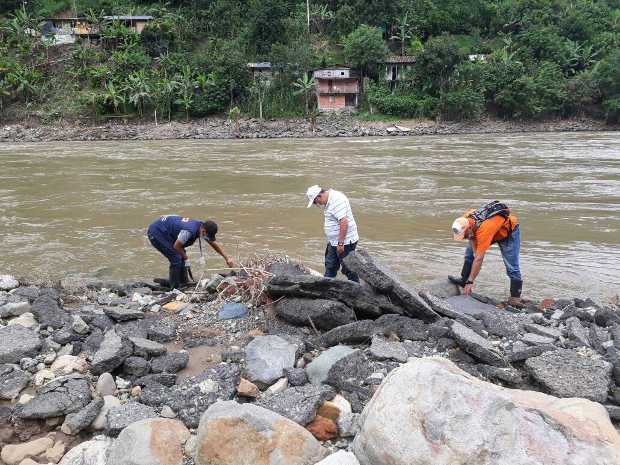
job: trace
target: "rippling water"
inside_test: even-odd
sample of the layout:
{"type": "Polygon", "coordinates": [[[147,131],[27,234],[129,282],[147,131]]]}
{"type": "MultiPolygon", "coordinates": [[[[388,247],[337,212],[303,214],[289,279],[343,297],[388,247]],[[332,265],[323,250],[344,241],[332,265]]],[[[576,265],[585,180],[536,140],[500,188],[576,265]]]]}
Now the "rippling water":
{"type": "MultiPolygon", "coordinates": [[[[345,191],[351,201],[364,245],[411,283],[460,272],[463,245],[451,240],[449,227],[453,218],[466,209],[496,198],[508,202],[522,222],[522,263],[525,293],[535,297],[587,295],[608,298],[620,293],[620,133],[531,134],[508,135],[471,135],[400,138],[237,141],[74,142],[0,145],[0,233],[3,239],[0,254],[1,271],[26,276],[60,277],[73,272],[97,273],[115,278],[162,276],[168,268],[164,259],[145,241],[144,230],[160,214],[173,213],[200,218],[214,218],[221,224],[218,239],[230,254],[243,257],[266,250],[281,251],[321,269],[324,246],[321,210],[305,208],[305,188],[315,183],[345,191]]],[[[497,247],[493,247],[476,285],[478,291],[498,295],[507,293],[508,283],[497,247]]],[[[224,263],[211,253],[208,268],[220,267],[224,263]]]]}

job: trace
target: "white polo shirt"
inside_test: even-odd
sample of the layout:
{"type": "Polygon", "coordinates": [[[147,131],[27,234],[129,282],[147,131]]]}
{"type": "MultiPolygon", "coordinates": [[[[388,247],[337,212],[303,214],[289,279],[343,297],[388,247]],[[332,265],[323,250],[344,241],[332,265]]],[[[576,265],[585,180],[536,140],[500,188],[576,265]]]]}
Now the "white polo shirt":
{"type": "Polygon", "coordinates": [[[340,227],[339,222],[341,219],[346,217],[348,220],[348,226],[346,236],[343,243],[348,244],[357,242],[359,239],[356,223],[352,213],[351,207],[348,198],[341,192],[331,189],[330,188],[328,201],[324,210],[324,229],[326,237],[331,245],[337,246],[340,227]]]}

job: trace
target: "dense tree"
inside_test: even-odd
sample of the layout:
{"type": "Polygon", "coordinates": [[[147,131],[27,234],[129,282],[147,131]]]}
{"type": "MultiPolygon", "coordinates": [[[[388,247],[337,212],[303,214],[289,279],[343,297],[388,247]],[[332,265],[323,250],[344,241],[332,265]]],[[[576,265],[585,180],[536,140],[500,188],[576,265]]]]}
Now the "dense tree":
{"type": "Polygon", "coordinates": [[[382,36],[381,30],[375,27],[371,27],[362,25],[343,39],[344,50],[344,55],[347,61],[354,67],[358,69],[363,76],[367,76],[374,68],[376,64],[381,62],[385,57],[387,51],[382,36]]]}

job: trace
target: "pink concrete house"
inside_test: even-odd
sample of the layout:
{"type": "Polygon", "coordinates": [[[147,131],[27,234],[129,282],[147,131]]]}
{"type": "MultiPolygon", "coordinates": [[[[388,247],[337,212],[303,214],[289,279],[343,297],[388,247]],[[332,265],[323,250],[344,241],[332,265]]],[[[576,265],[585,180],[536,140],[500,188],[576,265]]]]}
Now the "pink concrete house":
{"type": "Polygon", "coordinates": [[[316,83],[318,107],[319,111],[331,111],[349,109],[353,109],[357,107],[360,93],[360,86],[359,79],[351,69],[347,67],[335,67],[315,70],[313,74],[316,83]]]}

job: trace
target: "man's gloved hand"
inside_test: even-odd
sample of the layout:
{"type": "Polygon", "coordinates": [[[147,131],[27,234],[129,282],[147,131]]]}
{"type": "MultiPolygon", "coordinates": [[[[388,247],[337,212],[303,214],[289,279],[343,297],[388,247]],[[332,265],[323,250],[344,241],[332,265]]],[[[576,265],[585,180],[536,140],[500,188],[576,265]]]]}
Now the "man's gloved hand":
{"type": "Polygon", "coordinates": [[[184,263],[185,268],[190,268],[191,266],[189,259],[188,261],[187,259],[184,263]]]}

